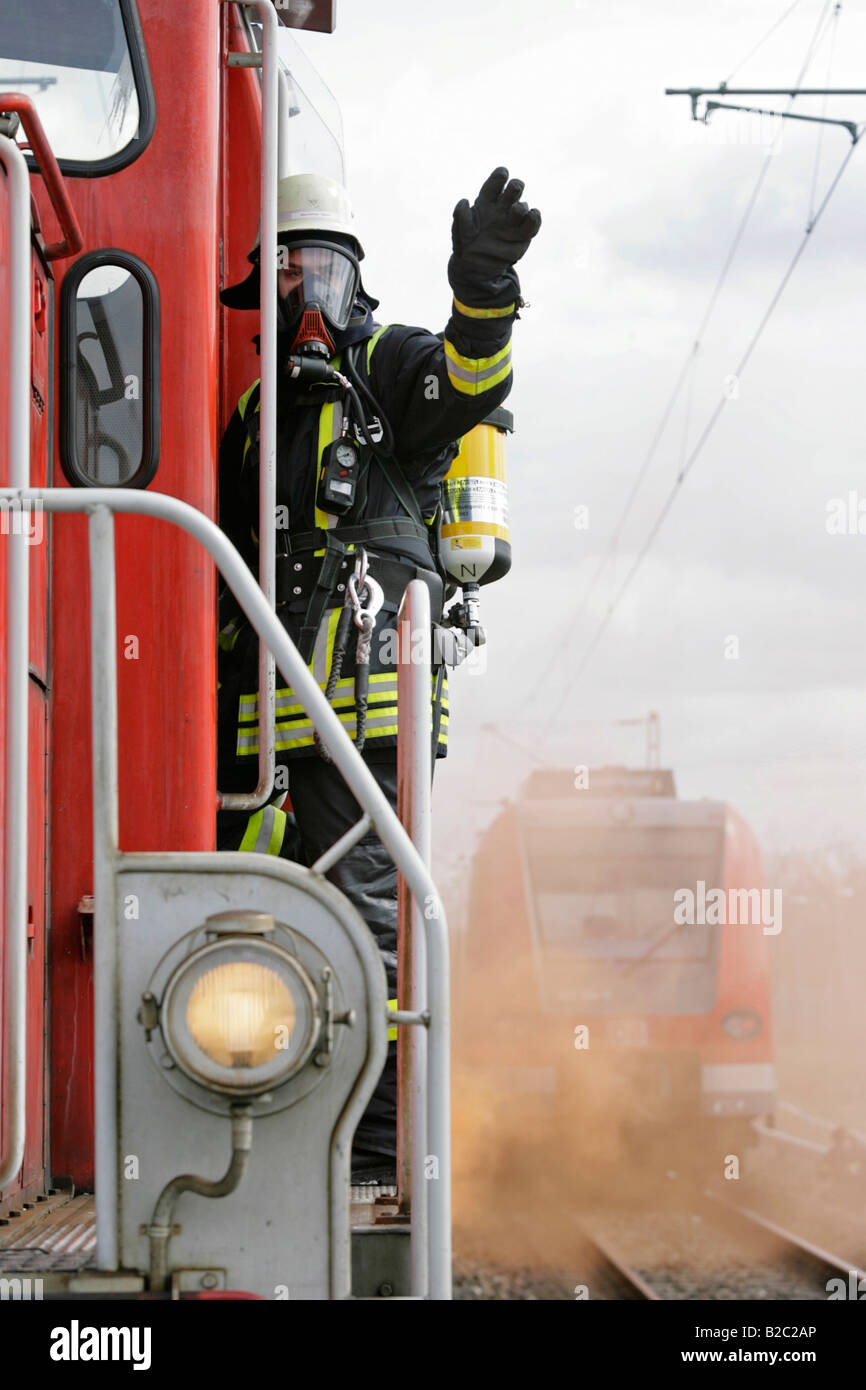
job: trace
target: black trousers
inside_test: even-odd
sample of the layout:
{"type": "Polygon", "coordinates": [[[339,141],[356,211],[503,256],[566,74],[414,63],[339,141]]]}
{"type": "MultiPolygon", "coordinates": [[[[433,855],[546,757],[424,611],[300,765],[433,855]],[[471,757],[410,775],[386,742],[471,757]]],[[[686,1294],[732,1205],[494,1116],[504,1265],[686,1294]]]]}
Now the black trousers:
{"type": "MultiPolygon", "coordinates": [[[[375,831],[370,831],[335,864],[326,876],[348,897],[375,936],[386,972],[389,998],[397,997],[397,869],[375,831]]],[[[361,818],[362,810],[336,768],[317,756],[294,758],[289,764],[289,796],[293,807],[303,860],[310,864],[361,818]]],[[[352,1155],[353,1174],[372,1167],[393,1174],[396,1162],[397,1100],[396,1042],[389,1042],[387,1062],[376,1089],[356,1131],[352,1155]]],[[[397,775],[396,748],[364,756],[369,768],[396,813],[397,806],[397,775]]],[[[232,812],[218,815],[218,848],[238,848],[248,815],[232,812]]],[[[281,854],[290,859],[297,853],[297,839],[289,836],[281,854]]]]}
{"type": "MultiPolygon", "coordinates": [[[[329,871],[327,876],[354,905],[376,939],[386,973],[389,999],[397,997],[397,869],[375,831],[371,830],[329,871]]],[[[360,818],[362,810],[336,768],[319,757],[293,759],[289,772],[289,793],[308,864],[313,862],[360,818]]],[[[352,1156],[353,1172],[378,1164],[393,1173],[396,1164],[397,1086],[396,1042],[389,1042],[387,1061],[379,1082],[356,1131],[352,1156]]],[[[395,748],[366,759],[368,767],[396,813],[397,803],[397,768],[395,748]]]]}

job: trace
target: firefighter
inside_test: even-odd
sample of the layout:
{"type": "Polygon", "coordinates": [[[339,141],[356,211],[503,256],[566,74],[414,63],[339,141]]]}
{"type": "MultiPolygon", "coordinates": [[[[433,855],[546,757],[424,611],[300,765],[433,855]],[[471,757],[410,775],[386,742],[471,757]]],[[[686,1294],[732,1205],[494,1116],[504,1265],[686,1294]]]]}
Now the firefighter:
{"type": "MultiPolygon", "coordinates": [[[[454,300],[444,335],[397,324],[379,326],[372,316],[379,303],[364,288],[359,267],[363,254],[346,191],[332,180],[307,173],[284,178],[278,186],[277,612],[395,810],[397,718],[395,618],[406,587],[417,576],[429,587],[434,621],[441,618],[445,578],[436,558],[440,484],[457,452],[459,439],[504,400],[511,387],[511,327],[523,302],[515,266],[540,228],[540,214],[520,200],[524,185],[499,167],[489,176],[472,206],[463,199],[454,210],[448,277],[454,300]],[[351,582],[374,613],[367,671],[359,662],[348,592],[351,582]],[[337,367],[344,382],[321,374],[337,367]]],[[[221,812],[218,818],[219,847],[281,854],[312,862],[358,820],[362,811],[315,737],[310,721],[278,671],[275,738],[278,768],[287,768],[291,812],[274,803],[253,814],[221,812]]],[[[255,784],[257,767],[257,639],[227,591],[222,593],[220,615],[220,788],[247,791],[255,784]]],[[[219,467],[219,522],[257,574],[259,384],[243,394],[223,436],[219,467]]],[[[355,905],[377,939],[392,998],[396,993],[397,870],[374,831],[367,833],[328,874],[355,905]]],[[[353,1182],[394,1183],[396,1144],[396,1029],[391,1029],[386,1070],[354,1138],[353,1182]]],[[[444,665],[432,673],[434,757],[444,756],[447,748],[447,688],[444,665]]],[[[223,291],[220,298],[230,309],[259,307],[258,245],[246,280],[223,291]]]]}

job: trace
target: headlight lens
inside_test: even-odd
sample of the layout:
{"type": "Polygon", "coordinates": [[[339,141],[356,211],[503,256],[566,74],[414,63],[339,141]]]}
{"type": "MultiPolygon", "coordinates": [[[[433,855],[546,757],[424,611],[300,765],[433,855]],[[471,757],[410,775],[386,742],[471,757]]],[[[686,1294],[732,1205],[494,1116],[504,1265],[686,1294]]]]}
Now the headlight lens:
{"type": "Polygon", "coordinates": [[[199,1083],[230,1094],[256,1094],[283,1083],[306,1063],[316,1043],[320,1022],[319,1000],[311,980],[301,963],[282,947],[263,938],[226,936],[197,950],[177,967],[166,986],[160,1013],[163,1034],[170,1053],[182,1070],[199,1083]]]}
{"type": "Polygon", "coordinates": [[[186,1023],[193,1040],[212,1060],[225,1067],[257,1067],[273,1058],[276,1040],[289,1039],[295,1025],[296,1011],[290,991],[275,969],[254,962],[228,961],[207,971],[196,980],[187,1004],[186,1023]]]}

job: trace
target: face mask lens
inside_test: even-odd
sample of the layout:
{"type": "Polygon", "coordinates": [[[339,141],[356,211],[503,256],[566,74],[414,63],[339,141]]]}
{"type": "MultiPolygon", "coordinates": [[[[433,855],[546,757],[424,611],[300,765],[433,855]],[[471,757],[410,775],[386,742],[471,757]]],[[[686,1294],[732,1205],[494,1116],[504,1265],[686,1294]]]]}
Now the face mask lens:
{"type": "Polygon", "coordinates": [[[305,306],[317,304],[323,315],[337,330],[345,328],[349,320],[357,289],[358,270],[350,259],[338,250],[319,246],[290,246],[282,248],[278,264],[280,292],[284,297],[290,316],[299,315],[305,306]]]}

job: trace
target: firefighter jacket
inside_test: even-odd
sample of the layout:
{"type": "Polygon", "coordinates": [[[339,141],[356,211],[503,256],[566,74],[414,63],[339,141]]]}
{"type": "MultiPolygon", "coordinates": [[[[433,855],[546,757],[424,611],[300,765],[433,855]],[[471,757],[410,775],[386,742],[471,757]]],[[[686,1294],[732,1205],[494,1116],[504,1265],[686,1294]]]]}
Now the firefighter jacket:
{"type": "MultiPolygon", "coordinates": [[[[322,453],[340,435],[348,402],[338,386],[280,381],[277,416],[277,612],[323,690],[327,686],[336,628],[357,546],[363,544],[370,556],[370,574],[383,580],[386,601],[376,621],[371,652],[365,748],[368,757],[397,744],[396,612],[405,587],[416,574],[430,584],[436,620],[436,584],[441,608],[442,579],[436,561],[440,484],[456,454],[460,438],[504,400],[511,387],[511,328],[517,306],[471,307],[456,300],[444,335],[398,324],[376,327],[369,312],[361,343],[352,348],[356,370],[392,428],[396,467],[385,468],[363,441],[360,429],[350,420],[349,433],[362,449],[356,502],[348,516],[336,517],[319,510],[316,500],[322,453]],[[333,587],[323,602],[321,576],[326,553],[333,587]],[[308,650],[298,640],[306,631],[308,650]]],[[[229,790],[249,782],[258,747],[257,637],[225,591],[220,608],[220,785],[229,790]]],[[[225,432],[219,456],[219,522],[257,575],[258,477],[258,386],[256,382],[241,398],[225,432]]],[[[276,749],[278,762],[316,753],[313,727],[291,688],[277,672],[276,749]]],[[[351,638],[332,704],[350,736],[356,733],[354,642],[351,638]]],[[[434,748],[439,757],[447,748],[447,691],[443,666],[432,671],[434,748]]],[[[360,392],[373,442],[382,436],[382,422],[360,392]]]]}

